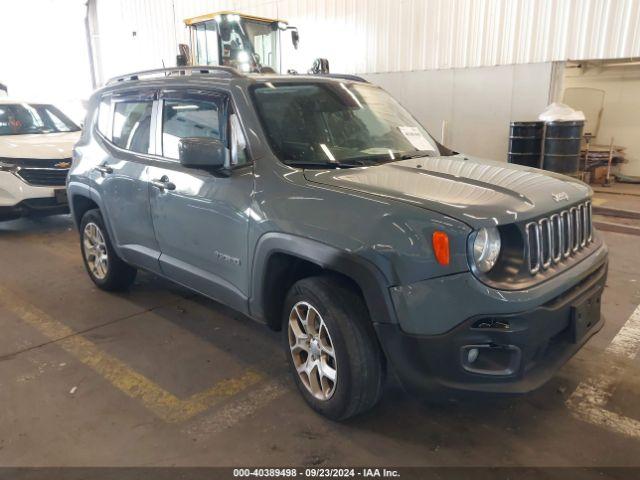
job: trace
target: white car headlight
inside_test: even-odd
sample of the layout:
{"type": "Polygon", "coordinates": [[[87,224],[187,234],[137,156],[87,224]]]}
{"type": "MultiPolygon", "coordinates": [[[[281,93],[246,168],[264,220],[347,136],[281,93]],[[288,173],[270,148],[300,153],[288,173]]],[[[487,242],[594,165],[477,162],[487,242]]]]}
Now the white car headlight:
{"type": "Polygon", "coordinates": [[[495,265],[499,256],[501,248],[501,241],[500,234],[497,228],[493,227],[481,228],[478,232],[473,243],[473,254],[475,265],[481,272],[485,273],[491,270],[495,265]]]}

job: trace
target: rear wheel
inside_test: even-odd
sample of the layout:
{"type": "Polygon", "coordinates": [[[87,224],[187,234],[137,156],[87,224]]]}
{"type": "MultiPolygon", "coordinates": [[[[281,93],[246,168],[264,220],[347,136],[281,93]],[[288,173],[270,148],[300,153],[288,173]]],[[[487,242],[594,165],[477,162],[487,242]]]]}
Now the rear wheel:
{"type": "Polygon", "coordinates": [[[81,223],[81,249],[85,267],[92,281],[101,289],[110,291],[125,290],[130,287],[136,276],[136,269],[127,264],[117,256],[113,248],[101,214],[98,209],[88,211],[83,215],[81,223]]]}
{"type": "Polygon", "coordinates": [[[315,410],[333,420],[342,420],[363,412],[373,407],[381,396],[383,380],[382,355],[363,300],[348,284],[339,277],[323,276],[303,279],[294,284],[287,295],[283,321],[284,345],[295,382],[306,401],[315,410]]]}

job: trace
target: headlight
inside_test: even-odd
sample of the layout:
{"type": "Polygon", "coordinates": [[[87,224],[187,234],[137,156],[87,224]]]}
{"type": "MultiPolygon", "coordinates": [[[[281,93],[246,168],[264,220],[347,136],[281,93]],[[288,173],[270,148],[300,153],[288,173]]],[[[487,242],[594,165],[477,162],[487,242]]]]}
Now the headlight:
{"type": "Polygon", "coordinates": [[[473,255],[475,264],[480,271],[485,273],[491,270],[495,265],[500,253],[501,245],[501,241],[500,234],[497,228],[493,227],[481,228],[476,235],[473,245],[473,255]]]}

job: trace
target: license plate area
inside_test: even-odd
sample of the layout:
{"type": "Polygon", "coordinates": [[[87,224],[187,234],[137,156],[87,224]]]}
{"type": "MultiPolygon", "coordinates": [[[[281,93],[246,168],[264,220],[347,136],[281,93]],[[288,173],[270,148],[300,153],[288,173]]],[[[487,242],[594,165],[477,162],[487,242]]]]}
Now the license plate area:
{"type": "Polygon", "coordinates": [[[573,342],[578,343],[598,322],[600,318],[601,296],[598,294],[585,299],[571,306],[571,321],[573,337],[573,342]]]}
{"type": "Polygon", "coordinates": [[[55,199],[57,204],[66,204],[68,203],[68,199],[66,189],[55,189],[54,191],[55,199]]]}

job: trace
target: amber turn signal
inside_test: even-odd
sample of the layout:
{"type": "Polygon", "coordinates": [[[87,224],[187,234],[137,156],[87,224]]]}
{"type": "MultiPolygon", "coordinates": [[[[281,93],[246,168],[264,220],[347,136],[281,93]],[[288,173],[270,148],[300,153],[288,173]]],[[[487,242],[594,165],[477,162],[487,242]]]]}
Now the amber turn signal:
{"type": "Polygon", "coordinates": [[[432,236],[432,241],[433,249],[436,259],[440,265],[448,265],[450,261],[450,253],[449,240],[448,236],[445,232],[439,231],[435,231],[432,236]]]}

